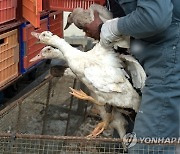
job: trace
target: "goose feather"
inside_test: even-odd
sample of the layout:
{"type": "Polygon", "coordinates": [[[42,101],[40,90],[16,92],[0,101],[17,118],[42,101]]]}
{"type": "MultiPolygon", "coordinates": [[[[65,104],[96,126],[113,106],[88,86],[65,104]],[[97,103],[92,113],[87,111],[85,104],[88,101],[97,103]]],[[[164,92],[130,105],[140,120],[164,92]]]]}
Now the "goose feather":
{"type": "MultiPolygon", "coordinates": [[[[133,109],[137,113],[139,108],[140,102],[140,96],[135,90],[130,82],[129,82],[127,73],[124,68],[127,67],[130,73],[131,78],[137,78],[133,81],[136,87],[142,88],[146,79],[144,71],[140,64],[136,60],[130,56],[124,56],[114,52],[113,48],[104,48],[98,42],[94,47],[94,48],[87,52],[83,52],[75,48],[74,48],[63,39],[57,36],[52,34],[51,32],[46,31],[41,33],[32,33],[32,35],[38,38],[40,42],[45,44],[50,45],[50,47],[46,47],[47,53],[42,55],[46,58],[57,58],[63,54],[64,59],[66,60],[69,67],[76,76],[78,78],[86,85],[91,92],[92,97],[103,105],[108,104],[114,106],[113,112],[114,118],[111,123],[111,126],[118,130],[121,138],[125,135],[125,129],[126,121],[121,114],[117,111],[116,107],[133,109]],[[53,54],[49,52],[53,50],[53,54]],[[47,50],[48,48],[51,50],[47,50]]],[[[105,111],[104,106],[98,106],[102,119],[106,119],[107,115],[105,111]]]]}

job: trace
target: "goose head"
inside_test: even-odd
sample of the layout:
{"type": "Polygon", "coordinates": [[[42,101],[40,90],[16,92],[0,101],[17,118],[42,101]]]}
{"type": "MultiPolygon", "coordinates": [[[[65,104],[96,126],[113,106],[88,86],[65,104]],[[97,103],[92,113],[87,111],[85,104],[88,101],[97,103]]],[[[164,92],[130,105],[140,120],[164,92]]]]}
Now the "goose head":
{"type": "MultiPolygon", "coordinates": [[[[81,8],[75,8],[72,13],[69,14],[67,18],[67,23],[64,29],[65,31],[73,22],[74,24],[74,18],[76,15],[80,15],[82,12],[82,15],[84,10],[81,8]]],[[[78,28],[80,28],[79,26],[78,28]]]]}
{"type": "Polygon", "coordinates": [[[31,35],[35,37],[39,40],[38,43],[42,43],[51,45],[52,44],[51,41],[52,43],[52,38],[56,37],[56,35],[52,35],[54,34],[49,31],[45,31],[41,33],[33,32],[31,32],[31,35]]]}
{"type": "Polygon", "coordinates": [[[50,46],[47,46],[43,48],[40,52],[40,53],[30,60],[30,62],[33,62],[38,60],[47,59],[52,59],[62,57],[62,54],[59,49],[54,48],[50,46]]]}
{"type": "Polygon", "coordinates": [[[74,14],[70,13],[67,18],[67,22],[65,27],[64,30],[66,30],[73,22],[73,15],[74,14]]]}

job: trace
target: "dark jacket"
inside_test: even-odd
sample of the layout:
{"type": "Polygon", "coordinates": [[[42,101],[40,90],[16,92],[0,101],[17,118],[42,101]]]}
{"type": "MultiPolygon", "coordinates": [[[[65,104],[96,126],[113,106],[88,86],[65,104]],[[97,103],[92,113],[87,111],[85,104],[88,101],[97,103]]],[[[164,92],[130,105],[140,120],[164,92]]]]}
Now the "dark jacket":
{"type": "Polygon", "coordinates": [[[135,40],[131,42],[131,51],[137,58],[144,68],[147,75],[146,85],[143,90],[142,97],[141,105],[135,121],[134,131],[138,137],[176,137],[176,138],[180,137],[180,8],[180,0],[116,0],[121,6],[126,14],[126,16],[120,18],[118,25],[119,32],[125,35],[129,35],[135,38],[135,40]]]}

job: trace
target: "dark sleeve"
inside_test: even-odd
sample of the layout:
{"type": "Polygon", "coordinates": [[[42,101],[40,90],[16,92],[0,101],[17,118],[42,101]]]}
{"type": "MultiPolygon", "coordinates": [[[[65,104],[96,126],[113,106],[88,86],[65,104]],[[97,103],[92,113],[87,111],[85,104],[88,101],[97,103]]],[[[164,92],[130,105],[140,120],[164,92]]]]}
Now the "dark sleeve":
{"type": "Polygon", "coordinates": [[[105,4],[109,11],[112,12],[113,16],[113,18],[125,16],[125,14],[122,8],[116,0],[106,0],[106,3],[105,4]]]}
{"type": "MultiPolygon", "coordinates": [[[[157,34],[163,31],[171,24],[172,18],[172,14],[173,6],[171,0],[137,0],[137,4],[136,9],[124,17],[121,17],[118,22],[118,29],[120,34],[129,35],[134,37],[135,38],[144,38],[152,36],[157,34]]],[[[126,3],[123,3],[122,6],[126,7],[126,3]]],[[[130,3],[128,3],[128,6],[130,6],[130,3]]]]}

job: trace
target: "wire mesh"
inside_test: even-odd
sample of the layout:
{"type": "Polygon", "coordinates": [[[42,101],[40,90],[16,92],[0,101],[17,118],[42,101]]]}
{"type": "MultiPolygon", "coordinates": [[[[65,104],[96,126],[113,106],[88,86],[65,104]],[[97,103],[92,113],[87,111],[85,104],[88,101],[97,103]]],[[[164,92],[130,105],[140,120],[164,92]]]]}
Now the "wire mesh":
{"type": "MultiPolygon", "coordinates": [[[[0,154],[116,154],[123,153],[146,154],[150,153],[155,154],[180,154],[175,149],[178,143],[174,144],[149,144],[137,143],[134,147],[127,150],[123,149],[122,144],[122,140],[118,139],[110,138],[100,138],[92,139],[79,136],[86,136],[91,131],[96,124],[94,121],[90,121],[93,123],[93,127],[89,121],[86,125],[87,117],[85,121],[83,121],[85,116],[83,112],[78,109],[78,103],[76,99],[73,99],[73,103],[70,111],[69,108],[70,100],[69,89],[66,87],[72,86],[74,82],[74,78],[54,79],[45,81],[37,87],[30,93],[25,97],[15,102],[0,112],[0,154]],[[78,135],[76,136],[62,136],[67,133],[69,135],[78,135]],[[67,122],[69,126],[67,128],[67,122]],[[65,132],[66,129],[68,129],[66,133],[65,132]]],[[[76,86],[77,89],[79,87],[79,83],[76,86]]],[[[85,110],[82,107],[81,110],[85,110]]]]}
{"type": "Polygon", "coordinates": [[[49,136],[43,135],[45,136],[33,135],[25,135],[17,134],[13,136],[14,135],[11,136],[6,134],[6,136],[2,137],[1,136],[0,145],[0,149],[1,153],[6,154],[20,154],[25,153],[32,154],[30,153],[41,154],[116,154],[120,153],[122,154],[130,152],[130,153],[139,154],[145,154],[149,153],[156,154],[175,154],[175,146],[173,145],[167,145],[165,146],[160,144],[156,145],[148,144],[140,144],[136,146],[137,147],[132,149],[126,151],[122,148],[121,143],[119,139],[107,139],[103,138],[99,139],[89,139],[81,137],[71,137],[61,136],[57,137],[49,136]]]}
{"type": "Polygon", "coordinates": [[[119,148],[119,145],[113,143],[102,141],[101,142],[93,140],[86,140],[82,138],[81,140],[77,138],[73,140],[69,138],[70,139],[65,139],[61,138],[54,140],[49,138],[47,139],[38,139],[38,137],[35,138],[37,139],[18,138],[20,137],[16,138],[7,137],[5,138],[1,138],[0,150],[4,153],[10,153],[14,154],[20,153],[24,153],[51,154],[67,154],[65,153],[72,154],[80,153],[83,154],[93,154],[100,153],[105,154],[118,153],[123,149],[119,148]]]}

